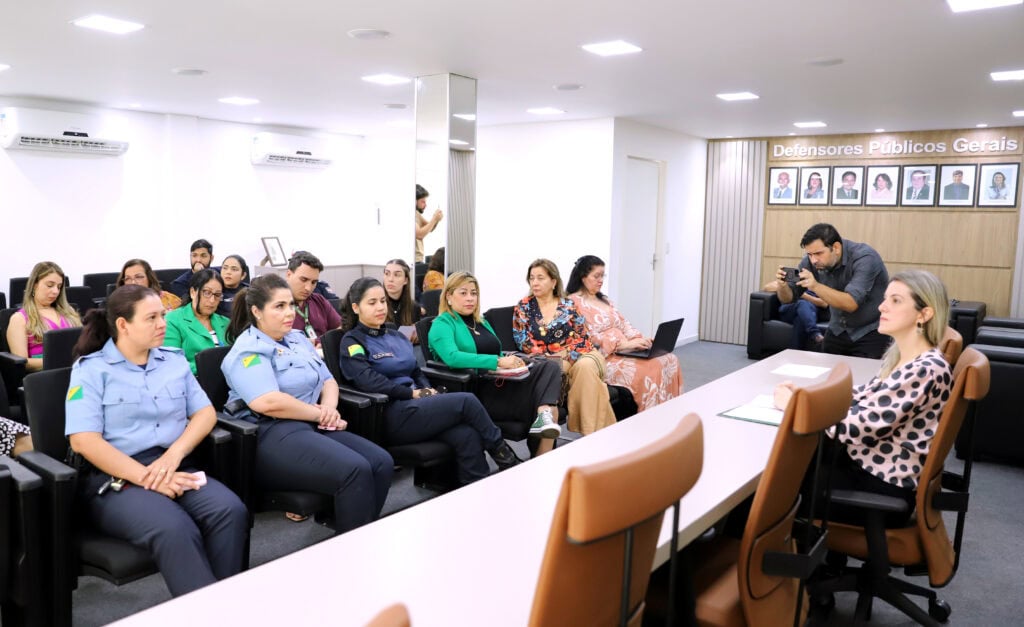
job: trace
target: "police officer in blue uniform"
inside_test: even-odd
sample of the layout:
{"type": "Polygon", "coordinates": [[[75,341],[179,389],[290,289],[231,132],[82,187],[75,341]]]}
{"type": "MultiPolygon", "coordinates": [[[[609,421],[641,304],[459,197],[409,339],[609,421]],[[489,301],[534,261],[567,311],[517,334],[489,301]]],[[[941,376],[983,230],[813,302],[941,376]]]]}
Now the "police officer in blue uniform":
{"type": "Polygon", "coordinates": [[[162,347],[166,326],[160,295],[147,287],[128,285],[116,289],[107,299],[106,310],[92,310],[88,315],[75,353],[82,356],[73,367],[66,399],[66,431],[73,449],[88,462],[78,482],[88,511],[98,529],[149,550],[173,596],[181,595],[242,571],[249,529],[248,512],[237,496],[221,483],[198,473],[190,454],[216,424],[216,415],[179,349],[162,347]]]}
{"type": "Polygon", "coordinates": [[[228,336],[236,338],[221,367],[231,389],[226,409],[237,416],[258,424],[257,480],[266,489],[310,491],[334,496],[334,529],[341,533],[377,519],[386,499],[393,473],[393,459],[385,450],[370,441],[345,430],[347,424],[337,411],[339,387],[308,338],[300,331],[291,329],[296,313],[292,293],[284,279],[277,275],[264,275],[252,281],[248,289],[236,297],[228,336]]]}
{"type": "Polygon", "coordinates": [[[404,335],[386,326],[388,307],[387,295],[379,280],[365,277],[354,282],[348,293],[343,309],[352,327],[340,341],[340,366],[343,374],[354,386],[363,391],[386,394],[392,401],[386,407],[384,416],[389,440],[396,444],[407,444],[436,439],[446,442],[455,449],[459,482],[466,484],[488,476],[489,468],[483,453],[485,448],[501,470],[520,463],[478,399],[470,393],[453,393],[438,395],[418,367],[412,345],[404,335]]]}

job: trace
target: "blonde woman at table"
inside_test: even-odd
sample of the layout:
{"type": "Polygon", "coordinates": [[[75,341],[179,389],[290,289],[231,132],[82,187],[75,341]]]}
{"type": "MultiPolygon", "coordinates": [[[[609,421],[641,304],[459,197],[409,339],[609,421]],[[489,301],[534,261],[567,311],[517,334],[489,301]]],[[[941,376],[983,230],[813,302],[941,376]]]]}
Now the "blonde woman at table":
{"type": "Polygon", "coordinates": [[[567,290],[577,310],[584,316],[591,339],[606,359],[605,383],[629,388],[640,412],[679,395],[682,388],[682,375],[677,357],[671,353],[650,359],[640,359],[622,356],[616,353],[650,348],[652,341],[631,325],[601,290],[605,276],[605,263],[594,255],[585,255],[577,260],[569,277],[567,290]]]}
{"type": "MultiPolygon", "coordinates": [[[[886,514],[886,527],[902,526],[908,521],[914,508],[918,480],[942,411],[952,386],[951,368],[937,347],[948,323],[948,300],[945,287],[935,275],[921,270],[908,270],[892,276],[879,308],[880,313],[879,332],[893,338],[893,343],[883,356],[879,374],[867,383],[854,388],[851,407],[847,415],[826,438],[825,446],[838,448],[831,489],[867,491],[900,498],[909,505],[907,512],[886,514]]],[[[863,511],[831,504],[829,519],[863,525],[863,511]]],[[[775,389],[775,405],[781,409],[787,405],[794,389],[792,382],[784,382],[775,389]]]]}
{"type": "Polygon", "coordinates": [[[571,430],[587,435],[616,422],[607,387],[604,382],[605,360],[590,338],[584,318],[566,296],[557,266],[551,260],[537,259],[529,265],[527,277],[530,293],[515,306],[513,317],[513,333],[516,344],[525,353],[535,356],[557,358],[568,379],[568,425],[571,430]]]}

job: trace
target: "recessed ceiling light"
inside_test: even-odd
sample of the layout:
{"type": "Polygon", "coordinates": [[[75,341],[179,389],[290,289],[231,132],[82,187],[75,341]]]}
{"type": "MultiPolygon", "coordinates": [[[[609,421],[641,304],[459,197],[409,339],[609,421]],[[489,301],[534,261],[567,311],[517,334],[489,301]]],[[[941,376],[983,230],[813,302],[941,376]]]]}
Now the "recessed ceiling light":
{"type": "Polygon", "coordinates": [[[809,122],[795,122],[794,125],[799,128],[822,128],[827,126],[827,124],[823,122],[819,121],[811,121],[809,122]]]}
{"type": "Polygon", "coordinates": [[[560,84],[553,85],[553,89],[557,91],[578,91],[584,88],[582,84],[568,83],[560,84]]]}
{"type": "Polygon", "coordinates": [[[844,63],[844,59],[836,57],[820,57],[818,58],[811,59],[806,62],[809,65],[820,67],[832,67],[844,63]]]}
{"type": "Polygon", "coordinates": [[[453,114],[452,117],[471,122],[476,121],[476,114],[453,114]]]}
{"type": "Polygon", "coordinates": [[[7,64],[4,64],[0,63],[0,72],[5,71],[11,68],[11,66],[7,64]]]}
{"type": "Polygon", "coordinates": [[[536,115],[554,115],[563,114],[566,112],[563,110],[551,107],[538,107],[534,108],[527,109],[528,113],[536,115]]]}
{"type": "Polygon", "coordinates": [[[987,128],[989,125],[986,123],[978,123],[977,125],[976,123],[976,128],[987,128]]]}
{"type": "Polygon", "coordinates": [[[953,13],[965,12],[1024,4],[1024,0],[946,0],[953,13]]]}
{"type": "Polygon", "coordinates": [[[460,146],[464,146],[469,145],[469,142],[467,142],[463,140],[454,139],[450,139],[449,141],[450,145],[460,146]]]}
{"type": "Polygon", "coordinates": [[[377,40],[389,38],[391,34],[389,31],[380,29],[354,29],[347,32],[350,38],[362,40],[377,40]]]}
{"type": "Polygon", "coordinates": [[[1017,81],[1024,80],[1024,69],[1020,70],[1004,71],[991,72],[990,77],[995,81],[1017,81]]]}
{"type": "Polygon", "coordinates": [[[224,104],[243,106],[254,105],[259,103],[258,99],[236,96],[227,97],[221,98],[217,101],[224,104]]]}
{"type": "Polygon", "coordinates": [[[754,100],[759,99],[759,96],[749,91],[742,92],[722,93],[716,94],[716,97],[725,101],[731,101],[754,100]]]}
{"type": "Polygon", "coordinates": [[[788,135],[790,136],[794,136],[797,134],[794,132],[789,132],[788,135]]]}
{"type": "Polygon", "coordinates": [[[101,15],[94,14],[73,20],[71,23],[76,26],[100,31],[108,33],[121,35],[135,32],[144,28],[143,24],[128,21],[101,15]]]}
{"type": "Polygon", "coordinates": [[[635,53],[642,51],[642,48],[621,40],[582,45],[581,48],[588,52],[604,57],[635,53]]]}
{"type": "Polygon", "coordinates": [[[181,67],[179,68],[174,68],[170,71],[175,74],[181,76],[200,76],[204,75],[208,73],[207,71],[199,68],[193,68],[181,67]]]}
{"type": "Polygon", "coordinates": [[[388,109],[403,110],[407,108],[407,105],[403,103],[387,103],[383,106],[388,109]]]}
{"type": "Polygon", "coordinates": [[[875,131],[873,132],[880,133],[885,132],[885,129],[883,128],[877,128],[873,130],[875,131]]]}
{"type": "Polygon", "coordinates": [[[1013,111],[1013,116],[1016,117],[1024,117],[1024,110],[1015,110],[1017,111],[1013,111]]]}
{"type": "Polygon", "coordinates": [[[371,75],[362,77],[362,80],[368,82],[380,85],[389,86],[411,83],[411,79],[386,73],[381,74],[371,75]]]}

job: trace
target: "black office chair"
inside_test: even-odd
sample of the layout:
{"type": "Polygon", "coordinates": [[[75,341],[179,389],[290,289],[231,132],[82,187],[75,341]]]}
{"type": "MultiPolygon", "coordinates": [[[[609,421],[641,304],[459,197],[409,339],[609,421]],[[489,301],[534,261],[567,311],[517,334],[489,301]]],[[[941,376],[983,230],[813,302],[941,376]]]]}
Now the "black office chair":
{"type": "Polygon", "coordinates": [[[419,301],[426,312],[426,316],[434,317],[438,315],[439,311],[440,294],[444,290],[438,289],[422,292],[419,301]]]}
{"type": "Polygon", "coordinates": [[[44,571],[45,567],[44,542],[40,524],[43,508],[43,482],[35,473],[7,456],[0,456],[0,623],[13,626],[42,627],[51,624],[45,593],[44,571]]]}
{"type": "MultiPolygon", "coordinates": [[[[34,449],[21,455],[19,461],[43,479],[44,506],[41,526],[48,548],[45,589],[49,595],[47,600],[52,612],[49,623],[61,627],[71,625],[71,597],[79,575],[97,576],[119,586],[158,572],[147,552],[125,541],[104,534],[84,521],[76,505],[77,471],[61,462],[67,457],[68,445],[65,435],[65,397],[69,384],[71,368],[59,368],[34,373],[25,377],[25,411],[32,433],[34,449]]],[[[200,446],[199,452],[209,474],[223,481],[231,439],[230,433],[216,426],[200,446]]]]}
{"type": "Polygon", "coordinates": [[[90,288],[93,299],[103,299],[107,294],[107,284],[116,284],[121,272],[104,272],[102,273],[92,273],[83,275],[83,285],[90,288]]]}
{"type": "Polygon", "coordinates": [[[47,370],[70,367],[73,363],[72,355],[73,349],[81,334],[83,327],[72,327],[63,329],[53,329],[43,334],[43,370],[47,370]]]}
{"type": "Polygon", "coordinates": [[[457,486],[453,449],[446,443],[439,441],[431,441],[409,444],[393,445],[388,442],[383,415],[385,407],[390,400],[386,395],[364,392],[353,387],[344,377],[340,368],[340,341],[345,332],[340,329],[333,329],[324,334],[321,339],[325,362],[344,394],[361,396],[371,401],[370,411],[362,414],[355,422],[347,415],[342,416],[349,421],[349,430],[374,442],[388,451],[397,466],[414,468],[414,485],[441,492],[447,491],[457,486]]]}
{"type": "Polygon", "coordinates": [[[91,288],[84,286],[76,286],[74,287],[65,287],[65,295],[68,302],[71,305],[78,311],[80,315],[84,316],[86,312],[96,306],[92,293],[91,288]]]}
{"type": "Polygon", "coordinates": [[[7,406],[7,413],[2,415],[12,419],[22,421],[22,399],[20,390],[26,371],[27,359],[10,353],[10,349],[7,340],[7,330],[11,316],[17,312],[16,308],[0,309],[0,380],[4,387],[4,397],[3,401],[7,406]]]}
{"type": "Polygon", "coordinates": [[[0,309],[6,309],[7,307],[7,298],[5,293],[4,292],[0,292],[0,309]]]}
{"type": "Polygon", "coordinates": [[[428,270],[428,264],[425,260],[424,262],[416,262],[414,265],[414,292],[415,300],[419,301],[423,293],[422,284],[423,286],[423,281],[428,270]]]}
{"type": "Polygon", "coordinates": [[[169,285],[179,276],[186,272],[190,272],[191,268],[175,268],[171,269],[159,269],[154,271],[159,281],[163,284],[169,285]]]}
{"type": "Polygon", "coordinates": [[[27,287],[28,277],[13,277],[9,279],[9,286],[8,295],[11,306],[17,308],[21,305],[26,287],[27,287]]]}

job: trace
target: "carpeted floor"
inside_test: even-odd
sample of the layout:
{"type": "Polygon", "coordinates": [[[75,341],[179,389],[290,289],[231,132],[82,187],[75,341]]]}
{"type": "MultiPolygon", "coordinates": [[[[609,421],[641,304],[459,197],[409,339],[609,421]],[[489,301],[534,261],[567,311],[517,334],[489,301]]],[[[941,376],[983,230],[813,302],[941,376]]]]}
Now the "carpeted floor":
{"type": "MultiPolygon", "coordinates": [[[[971,502],[960,569],[956,577],[939,595],[954,607],[950,624],[1013,625],[1024,620],[1024,600],[1019,596],[1024,575],[1024,527],[1020,515],[1024,510],[1024,468],[977,462],[974,467],[971,502]]],[[[81,577],[74,599],[74,625],[82,627],[104,624],[170,599],[161,577],[156,575],[119,587],[93,577],[81,577]]],[[[329,538],[330,531],[310,520],[300,523],[289,522],[279,513],[258,514],[251,545],[251,564],[256,566],[329,538]]],[[[743,346],[698,341],[677,349],[683,372],[685,389],[690,390],[750,364],[743,346]]],[[[433,497],[436,493],[413,486],[410,471],[400,471],[397,475],[383,512],[388,514],[433,497]]],[[[875,602],[872,624],[902,626],[915,624],[882,602],[875,602]]],[[[824,625],[850,625],[855,599],[852,595],[839,595],[835,612],[824,625]]]]}

